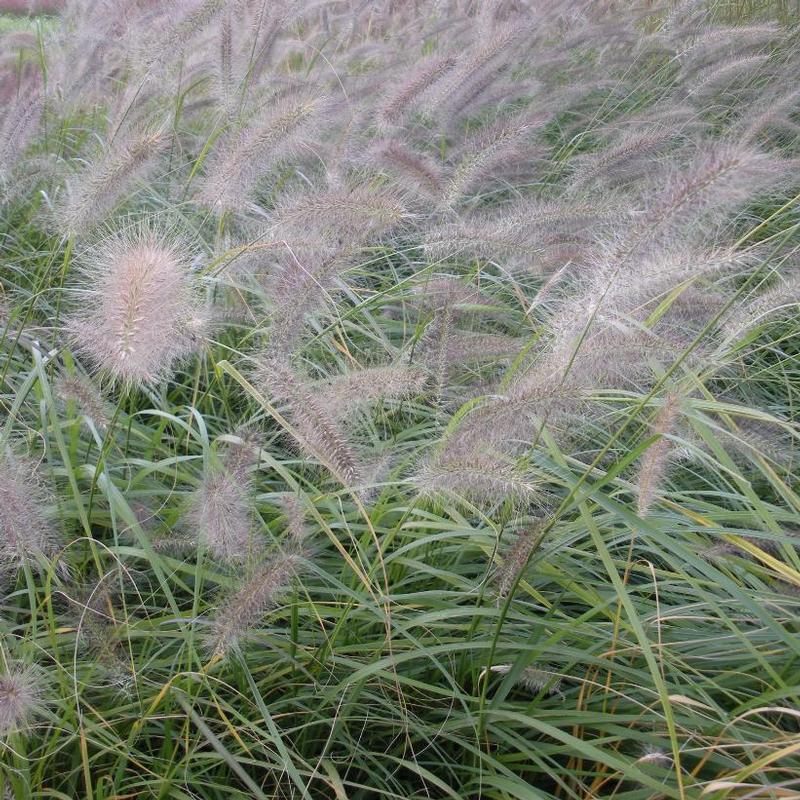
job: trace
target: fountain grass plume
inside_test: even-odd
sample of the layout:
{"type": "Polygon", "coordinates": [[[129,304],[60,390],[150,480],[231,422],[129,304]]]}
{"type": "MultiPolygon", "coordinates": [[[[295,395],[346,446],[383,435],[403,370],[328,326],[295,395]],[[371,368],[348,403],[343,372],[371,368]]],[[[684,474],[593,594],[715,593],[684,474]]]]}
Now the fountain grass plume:
{"type": "Polygon", "coordinates": [[[86,234],[105,220],[121,202],[129,196],[136,185],[151,176],[171,138],[163,128],[146,127],[142,130],[122,133],[99,149],[95,155],[74,172],[67,180],[61,196],[57,200],[53,213],[55,227],[64,235],[79,235],[86,234]]]}
{"type": "Polygon", "coordinates": [[[35,665],[11,662],[0,675],[0,735],[6,735],[13,732],[25,732],[41,714],[45,708],[45,677],[43,671],[35,665]]]}
{"type": "Polygon", "coordinates": [[[272,354],[265,354],[258,359],[253,377],[255,384],[261,388],[266,397],[287,415],[291,426],[290,433],[302,450],[321,462],[333,476],[349,487],[360,483],[360,461],[350,437],[320,399],[312,383],[295,368],[286,358],[272,354]]]}
{"type": "Polygon", "coordinates": [[[144,224],[128,227],[107,236],[84,256],[81,276],[89,288],[81,289],[75,306],[68,319],[67,328],[78,353],[87,359],[92,366],[125,385],[156,383],[169,376],[179,361],[198,349],[205,322],[191,266],[191,251],[179,238],[144,224]]]}
{"type": "Polygon", "coordinates": [[[330,101],[318,94],[304,90],[297,90],[271,99],[251,121],[217,141],[209,158],[205,176],[194,198],[198,203],[219,213],[244,209],[251,201],[259,180],[265,176],[283,160],[301,156],[304,151],[307,139],[317,131],[330,101]]]}
{"type": "Polygon", "coordinates": [[[8,451],[0,457],[0,562],[15,569],[26,563],[35,563],[37,558],[53,556],[59,543],[58,529],[52,518],[56,501],[54,496],[45,484],[35,463],[30,458],[8,451]]]}
{"type": "Polygon", "coordinates": [[[245,435],[240,443],[226,445],[223,454],[212,453],[198,487],[190,496],[187,515],[188,529],[192,536],[196,536],[197,544],[206,548],[212,557],[227,565],[239,567],[250,563],[259,556],[263,548],[261,533],[262,523],[255,504],[255,488],[253,472],[250,468],[256,461],[257,445],[255,440],[245,435]]]}
{"type": "Polygon", "coordinates": [[[215,612],[207,639],[212,654],[222,656],[237,648],[245,637],[253,631],[269,609],[278,604],[289,589],[292,581],[305,562],[303,551],[294,547],[273,555],[254,568],[248,578],[239,586],[224,597],[215,612]]]}
{"type": "Polygon", "coordinates": [[[402,400],[423,393],[428,377],[424,370],[413,366],[389,365],[369,367],[353,370],[316,381],[312,390],[319,395],[321,405],[333,419],[343,419],[361,409],[381,400],[402,400]]]}
{"type": "Polygon", "coordinates": [[[642,517],[646,516],[657,498],[658,492],[665,478],[673,445],[668,437],[674,431],[680,410],[679,397],[675,392],[666,397],[653,425],[652,432],[657,438],[645,452],[640,460],[637,482],[638,489],[637,512],[642,517]]]}

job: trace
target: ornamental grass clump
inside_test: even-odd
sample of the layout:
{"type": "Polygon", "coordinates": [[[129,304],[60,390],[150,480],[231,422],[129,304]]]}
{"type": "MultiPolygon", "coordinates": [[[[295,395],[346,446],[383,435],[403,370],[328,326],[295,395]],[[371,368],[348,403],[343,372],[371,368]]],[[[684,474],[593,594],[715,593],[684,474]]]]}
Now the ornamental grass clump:
{"type": "Polygon", "coordinates": [[[800,782],[797,727],[798,493],[800,174],[800,23],[788,2],[523,0],[67,0],[58,16],[0,20],[0,731],[0,796],[122,798],[466,798],[568,800],[755,800],[792,796],[800,782]]]}

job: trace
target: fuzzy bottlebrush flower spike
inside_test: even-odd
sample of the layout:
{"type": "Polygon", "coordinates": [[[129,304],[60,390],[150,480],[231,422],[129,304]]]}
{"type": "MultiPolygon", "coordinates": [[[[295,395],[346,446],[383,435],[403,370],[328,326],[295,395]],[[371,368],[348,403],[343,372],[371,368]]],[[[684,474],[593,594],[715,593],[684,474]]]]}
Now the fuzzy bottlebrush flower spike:
{"type": "Polygon", "coordinates": [[[274,98],[250,125],[218,142],[210,158],[205,179],[196,196],[197,202],[220,213],[242,209],[247,206],[259,180],[266,175],[283,159],[297,155],[303,151],[305,140],[319,123],[329,103],[325,98],[305,92],[297,92],[281,98],[274,98]]]}
{"type": "Polygon", "coordinates": [[[531,477],[516,461],[501,454],[492,452],[478,446],[473,449],[446,445],[426,462],[413,479],[422,494],[433,498],[460,500],[483,507],[487,507],[510,500],[515,506],[523,507],[537,498],[537,488],[531,477]]]}
{"type": "Polygon", "coordinates": [[[188,517],[191,529],[196,532],[200,540],[214,557],[222,561],[234,563],[245,560],[254,549],[253,531],[255,515],[250,503],[246,487],[242,487],[232,475],[220,468],[212,468],[204,477],[200,488],[192,496],[188,517]]]}
{"type": "Polygon", "coordinates": [[[75,403],[77,412],[92,422],[99,429],[107,428],[113,415],[113,409],[103,396],[99,387],[87,376],[78,374],[72,375],[63,374],[58,380],[55,386],[56,390],[55,394],[65,406],[71,401],[75,403]]]}
{"type": "Polygon", "coordinates": [[[421,200],[436,203],[440,202],[443,189],[443,176],[441,166],[428,155],[415,150],[398,140],[389,140],[379,143],[373,148],[370,154],[375,165],[381,170],[389,173],[395,181],[407,191],[417,195],[421,200]]]}
{"type": "Polygon", "coordinates": [[[279,504],[283,512],[285,518],[287,531],[289,536],[294,543],[299,546],[310,535],[310,530],[308,526],[306,509],[297,494],[292,493],[288,493],[280,499],[279,504]]]}
{"type": "MultiPolygon", "coordinates": [[[[16,98],[14,102],[7,104],[4,115],[0,119],[0,189],[5,188],[5,184],[18,162],[20,155],[35,133],[40,121],[44,106],[41,94],[37,88],[29,88],[26,92],[16,98]]],[[[3,198],[0,194],[0,203],[3,198]]]]}
{"type": "Polygon", "coordinates": [[[538,438],[538,433],[546,423],[551,434],[559,434],[569,425],[574,426],[575,417],[583,402],[583,387],[570,380],[557,381],[550,375],[531,370],[529,374],[522,376],[518,384],[510,386],[507,394],[494,397],[471,410],[451,434],[451,446],[466,449],[489,446],[506,453],[518,453],[524,449],[524,444],[538,438]]]}
{"type": "Polygon", "coordinates": [[[680,409],[679,397],[675,393],[666,398],[653,426],[653,433],[659,437],[648,449],[644,454],[640,462],[638,480],[638,496],[637,511],[640,516],[646,516],[657,497],[657,494],[666,474],[673,445],[667,437],[674,429],[680,409]]]}
{"type": "MultiPolygon", "coordinates": [[[[588,372],[597,377],[609,373],[608,366],[619,374],[625,352],[641,367],[649,355],[671,356],[680,345],[690,343],[686,337],[696,325],[703,326],[719,306],[719,298],[704,289],[697,289],[692,284],[743,268],[752,261],[752,256],[731,250],[703,250],[685,247],[654,248],[637,259],[621,260],[605,253],[613,248],[598,242],[590,262],[591,270],[586,276],[581,275],[571,296],[553,304],[551,323],[554,333],[551,353],[555,362],[572,363],[573,376],[595,364],[588,372]],[[659,341],[657,334],[661,334],[677,320],[676,339],[659,341]],[[647,323],[648,317],[660,306],[658,323],[647,323]],[[582,338],[582,344],[577,354],[573,348],[582,338]]],[[[632,375],[642,371],[634,365],[632,375]]]]}
{"type": "Polygon", "coordinates": [[[455,66],[443,73],[426,94],[425,104],[432,115],[451,120],[470,110],[485,88],[493,84],[495,78],[506,70],[511,62],[520,56],[519,45],[525,41],[526,25],[522,22],[518,24],[506,24],[498,28],[487,37],[483,32],[478,32],[475,46],[467,48],[461,53],[455,66]]]}
{"type": "Polygon", "coordinates": [[[329,303],[340,290],[339,276],[354,263],[359,247],[367,241],[374,242],[405,221],[409,215],[398,193],[363,184],[340,189],[307,190],[301,193],[288,193],[268,215],[270,239],[281,243],[280,249],[274,258],[269,275],[264,279],[264,293],[272,309],[272,324],[270,332],[270,346],[273,352],[288,354],[295,350],[303,333],[307,319],[329,303]]]}
{"type": "Polygon", "coordinates": [[[445,188],[444,201],[447,206],[456,206],[475,184],[487,175],[491,176],[493,172],[513,164],[521,159],[530,161],[531,146],[528,140],[548,121],[545,115],[522,114],[519,118],[497,123],[472,138],[465,149],[466,151],[455,168],[449,182],[445,188]]]}
{"type": "Polygon", "coordinates": [[[156,26],[154,35],[141,46],[141,59],[144,65],[151,69],[158,64],[174,59],[177,54],[181,54],[188,43],[195,42],[198,35],[212,22],[227,9],[233,5],[232,0],[192,0],[178,5],[168,17],[166,26],[156,26]]]}
{"type": "MultiPolygon", "coordinates": [[[[709,96],[716,92],[729,91],[746,82],[754,84],[757,79],[764,76],[765,68],[769,62],[769,54],[758,54],[747,56],[737,56],[690,76],[689,82],[691,86],[687,96],[695,102],[707,102],[709,96]]],[[[754,85],[750,94],[757,98],[757,92],[754,85]]]]}
{"type": "Polygon", "coordinates": [[[281,597],[290,586],[293,578],[302,566],[304,561],[303,553],[299,548],[293,547],[285,552],[280,552],[258,566],[240,587],[224,598],[215,615],[209,640],[213,654],[223,656],[237,645],[259,622],[267,611],[279,602],[281,597]]]}
{"type": "Polygon", "coordinates": [[[448,373],[452,364],[448,359],[448,353],[457,334],[454,322],[456,316],[452,306],[446,305],[436,309],[433,317],[426,327],[419,341],[419,359],[429,371],[434,385],[436,398],[441,401],[446,393],[448,373]]]}
{"type": "Polygon", "coordinates": [[[291,250],[276,257],[271,272],[263,281],[265,293],[273,303],[270,332],[270,350],[277,354],[288,355],[297,349],[304,333],[307,322],[329,303],[337,276],[349,266],[349,262],[320,253],[296,252],[291,250]]]}
{"type": "Polygon", "coordinates": [[[314,391],[319,394],[321,404],[333,419],[343,419],[366,406],[380,400],[390,399],[399,400],[412,397],[422,392],[428,379],[424,370],[398,365],[368,367],[351,371],[315,382],[314,391]]]}
{"type": "Polygon", "coordinates": [[[322,188],[293,197],[289,195],[279,203],[270,216],[271,226],[270,233],[274,239],[288,242],[292,245],[307,243],[313,247],[330,246],[341,247],[367,241],[403,223],[410,216],[398,192],[385,189],[377,189],[365,184],[352,186],[344,189],[330,189],[322,188]]]}
{"type": "Polygon", "coordinates": [[[11,663],[0,676],[0,736],[16,731],[24,731],[44,709],[44,697],[43,674],[36,666],[11,663]]]}
{"type": "Polygon", "coordinates": [[[473,362],[487,361],[510,358],[519,353],[526,343],[526,339],[497,334],[470,333],[458,331],[459,335],[451,337],[443,356],[453,365],[464,365],[473,362]]]}
{"type": "Polygon", "coordinates": [[[276,401],[279,406],[289,417],[292,435],[303,450],[318,460],[339,480],[346,485],[352,486],[358,483],[360,478],[359,460],[354,447],[346,433],[336,420],[329,413],[309,381],[297,372],[285,358],[265,356],[258,363],[254,377],[256,385],[263,386],[267,397],[276,401]]]}
{"type": "Polygon", "coordinates": [[[478,306],[489,307],[495,302],[491,297],[483,293],[475,286],[454,275],[433,275],[422,283],[411,287],[411,293],[414,297],[408,303],[419,307],[421,311],[428,312],[446,308],[452,308],[456,311],[460,311],[460,307],[478,306]]]}
{"type": "Polygon", "coordinates": [[[653,198],[647,210],[632,227],[632,235],[620,250],[622,256],[637,250],[661,236],[668,240],[674,237],[675,231],[686,228],[700,219],[724,218],[725,214],[754,199],[767,189],[776,190],[791,180],[791,163],[772,154],[749,146],[731,142],[711,143],[703,141],[698,148],[697,154],[688,166],[677,171],[671,165],[652,179],[653,198]]]}
{"type": "Polygon", "coordinates": [[[92,229],[106,218],[139,181],[146,179],[153,171],[161,154],[171,139],[162,129],[146,129],[139,132],[120,134],[83,167],[68,179],[63,196],[57,204],[54,213],[56,227],[64,234],[80,234],[92,229]]]}
{"type": "Polygon", "coordinates": [[[19,566],[22,562],[41,556],[52,555],[57,545],[56,529],[48,517],[48,511],[54,504],[53,498],[39,478],[35,465],[27,459],[8,453],[0,457],[0,566],[19,566]]]}
{"type": "Polygon", "coordinates": [[[68,328],[79,353],[84,356],[97,368],[126,384],[139,384],[160,381],[169,375],[178,361],[195,350],[204,325],[186,254],[181,243],[144,226],[138,226],[107,237],[87,258],[83,271],[88,284],[92,286],[81,299],[81,306],[69,317],[68,328]]]}
{"type": "Polygon", "coordinates": [[[677,37],[682,47],[677,53],[685,74],[695,75],[698,70],[712,66],[727,59],[731,53],[745,54],[760,51],[779,40],[783,35],[779,26],[774,23],[759,23],[751,25],[724,27],[709,26],[704,28],[685,31],[677,37]],[[688,32],[690,39],[688,45],[684,39],[688,32]]]}
{"type": "MultiPolygon", "coordinates": [[[[516,684],[532,694],[543,693],[547,695],[557,694],[563,696],[561,690],[561,678],[557,673],[548,668],[546,669],[530,666],[524,669],[517,677],[516,684]]],[[[511,672],[511,665],[496,665],[489,668],[492,673],[505,675],[511,672]]]]}
{"type": "Polygon", "coordinates": [[[451,70],[457,62],[453,56],[435,57],[429,58],[421,64],[402,82],[393,90],[378,109],[377,118],[383,126],[388,127],[402,123],[404,117],[410,107],[432,86],[451,70]]]}
{"type": "Polygon", "coordinates": [[[242,564],[260,552],[261,544],[258,538],[259,517],[253,502],[253,480],[248,468],[253,459],[252,449],[246,442],[225,453],[223,457],[208,467],[197,490],[191,495],[188,516],[191,531],[216,559],[229,564],[242,564]]]}
{"type": "Polygon", "coordinates": [[[728,316],[724,324],[724,331],[732,338],[738,338],[754,327],[768,322],[781,314],[794,313],[795,307],[800,301],[800,271],[788,274],[767,290],[744,304],[734,309],[728,316]]]}
{"type": "Polygon", "coordinates": [[[540,520],[531,526],[517,533],[512,543],[504,555],[502,564],[498,567],[494,577],[500,597],[506,597],[515,586],[518,578],[527,566],[532,552],[539,542],[541,532],[544,526],[544,521],[540,520]]]}
{"type": "Polygon", "coordinates": [[[626,131],[608,146],[595,153],[580,155],[573,159],[574,171],[571,183],[574,188],[590,185],[596,186],[603,185],[608,187],[619,186],[647,175],[652,166],[654,158],[662,151],[673,145],[682,133],[681,128],[654,124],[641,130],[626,131]]]}
{"type": "Polygon", "coordinates": [[[118,594],[119,588],[117,584],[119,577],[110,572],[91,585],[76,588],[75,596],[64,594],[65,598],[74,609],[77,618],[75,622],[77,644],[91,654],[93,659],[107,671],[118,674],[129,669],[125,662],[125,652],[121,635],[126,623],[122,609],[118,607],[120,598],[118,594]]]}
{"type": "Polygon", "coordinates": [[[495,261],[521,262],[527,271],[535,272],[545,250],[556,245],[571,242],[585,245],[589,234],[608,226],[612,220],[618,222],[627,212],[618,202],[586,202],[565,200],[533,201],[527,199],[500,207],[498,211],[470,215],[453,222],[430,226],[426,231],[425,249],[435,258],[445,258],[457,255],[495,261]]]}

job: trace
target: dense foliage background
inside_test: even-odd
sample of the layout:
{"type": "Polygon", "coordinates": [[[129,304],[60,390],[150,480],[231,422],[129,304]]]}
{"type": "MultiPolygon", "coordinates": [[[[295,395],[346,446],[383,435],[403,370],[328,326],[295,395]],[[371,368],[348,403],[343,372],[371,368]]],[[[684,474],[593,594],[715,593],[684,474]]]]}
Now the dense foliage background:
{"type": "Polygon", "coordinates": [[[2,455],[0,459],[0,784],[16,798],[560,798],[787,798],[800,796],[800,677],[797,443],[800,205],[800,34],[788,5],[732,8],[730,4],[493,0],[70,0],[61,18],[7,25],[0,49],[0,350],[2,455]]]}

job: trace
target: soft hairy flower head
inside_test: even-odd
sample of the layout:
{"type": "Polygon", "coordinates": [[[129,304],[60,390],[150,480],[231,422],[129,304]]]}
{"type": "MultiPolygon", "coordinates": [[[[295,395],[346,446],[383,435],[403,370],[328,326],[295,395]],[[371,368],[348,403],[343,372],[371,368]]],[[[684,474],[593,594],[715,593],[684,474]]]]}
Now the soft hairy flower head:
{"type": "Polygon", "coordinates": [[[423,392],[427,378],[426,372],[422,369],[412,366],[394,364],[382,366],[366,367],[349,371],[314,382],[314,387],[318,390],[320,403],[332,419],[344,419],[380,400],[400,400],[412,397],[423,392]]]}
{"type": "Polygon", "coordinates": [[[673,432],[680,412],[680,397],[674,393],[665,398],[661,409],[654,422],[653,431],[659,438],[650,445],[640,461],[638,477],[638,497],[637,510],[640,516],[646,516],[657,497],[659,489],[665,478],[668,470],[670,454],[673,446],[671,441],[666,437],[673,432]]]}
{"type": "Polygon", "coordinates": [[[325,189],[310,191],[298,196],[289,195],[279,203],[272,215],[272,235],[274,239],[300,243],[309,241],[315,244],[332,241],[336,243],[358,243],[379,235],[400,225],[410,217],[401,194],[395,190],[377,189],[365,184],[341,189],[325,189]]]}
{"type": "Polygon", "coordinates": [[[78,413],[90,420],[99,428],[108,428],[113,410],[91,378],[80,374],[70,375],[65,374],[60,377],[55,385],[56,395],[62,403],[67,404],[71,401],[75,403],[78,413]]]}
{"type": "Polygon", "coordinates": [[[12,663],[0,677],[0,735],[26,728],[41,711],[43,705],[42,694],[42,677],[40,672],[35,666],[12,663]]]}
{"type": "Polygon", "coordinates": [[[303,154],[306,149],[306,141],[314,132],[329,108],[330,102],[327,98],[305,91],[301,91],[274,97],[249,123],[221,138],[210,155],[206,175],[195,197],[199,204],[218,213],[241,210],[247,206],[258,182],[282,161],[303,154]]]}
{"type": "Polygon", "coordinates": [[[360,465],[356,450],[346,430],[330,413],[315,387],[290,361],[281,357],[265,354],[257,363],[254,378],[281,408],[291,421],[290,433],[301,449],[324,465],[336,478],[346,485],[351,486],[360,482],[360,465]]]}
{"type": "Polygon", "coordinates": [[[52,498],[38,477],[35,465],[27,459],[8,454],[0,457],[0,561],[17,565],[25,560],[52,553],[56,539],[55,530],[47,515],[47,508],[52,505],[52,498]]]}
{"type": "MultiPolygon", "coordinates": [[[[533,666],[529,666],[516,676],[515,683],[531,693],[557,694],[563,696],[561,690],[561,677],[550,668],[540,668],[533,666]]],[[[511,665],[507,664],[490,666],[489,672],[506,675],[511,672],[511,665]]]]}
{"type": "Polygon", "coordinates": [[[62,234],[83,234],[91,230],[108,217],[117,206],[132,193],[137,183],[144,181],[151,175],[170,140],[164,128],[157,126],[151,129],[126,131],[105,145],[81,168],[68,178],[54,210],[54,225],[62,234]]]}
{"type": "Polygon", "coordinates": [[[539,543],[544,521],[540,520],[530,527],[517,533],[511,545],[505,552],[502,563],[495,575],[495,579],[500,597],[506,597],[515,586],[519,576],[526,568],[533,550],[539,543]]]}
{"type": "Polygon", "coordinates": [[[483,507],[488,507],[509,500],[516,506],[523,507],[536,499],[537,489],[530,474],[514,460],[504,455],[479,448],[461,448],[456,444],[449,448],[445,447],[428,459],[412,480],[424,496],[461,501],[483,507]]]}
{"type": "Polygon", "coordinates": [[[307,523],[307,511],[298,495],[293,493],[287,493],[280,499],[279,503],[284,515],[288,534],[292,541],[298,545],[302,544],[310,535],[310,530],[307,523]]]}
{"type": "Polygon", "coordinates": [[[285,551],[280,551],[257,566],[240,586],[223,598],[213,620],[208,641],[214,654],[222,656],[239,645],[241,640],[255,628],[268,610],[278,604],[291,585],[293,579],[305,562],[304,553],[296,544],[285,551]]]}
{"type": "Polygon", "coordinates": [[[113,378],[129,384],[156,382],[168,376],[177,362],[195,349],[198,341],[197,320],[202,317],[187,258],[181,243],[144,226],[126,230],[107,238],[92,255],[84,269],[85,279],[90,286],[80,307],[68,322],[77,350],[96,367],[109,373],[113,378]]]}
{"type": "Polygon", "coordinates": [[[258,552],[260,544],[257,537],[258,516],[252,501],[252,490],[251,481],[245,474],[222,465],[212,465],[206,472],[200,486],[193,494],[190,501],[188,518],[191,530],[197,535],[198,541],[206,547],[214,558],[229,563],[242,563],[258,552]]]}
{"type": "Polygon", "coordinates": [[[739,142],[700,140],[695,156],[689,164],[676,170],[670,162],[665,170],[655,173],[652,182],[652,200],[648,201],[649,209],[632,225],[632,234],[616,255],[625,258],[634,253],[648,250],[646,245],[663,236],[668,242],[673,234],[700,220],[724,219],[727,214],[769,190],[778,190],[786,183],[792,173],[791,162],[759,149],[739,142]]]}
{"type": "Polygon", "coordinates": [[[4,101],[4,114],[0,121],[0,181],[5,181],[20,161],[20,156],[38,128],[44,108],[43,97],[36,81],[29,80],[20,88],[24,90],[12,102],[4,101]]]}

